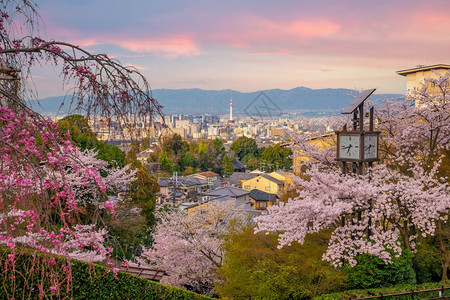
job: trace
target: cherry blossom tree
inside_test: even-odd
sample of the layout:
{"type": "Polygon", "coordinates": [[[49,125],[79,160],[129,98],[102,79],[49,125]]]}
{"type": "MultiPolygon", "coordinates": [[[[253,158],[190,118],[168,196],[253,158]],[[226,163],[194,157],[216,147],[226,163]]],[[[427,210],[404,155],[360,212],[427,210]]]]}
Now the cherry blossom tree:
{"type": "Polygon", "coordinates": [[[28,81],[32,79],[32,68],[48,64],[60,66],[62,70],[63,86],[69,89],[69,103],[71,110],[84,111],[88,117],[104,117],[110,121],[112,116],[123,126],[134,126],[137,121],[150,125],[155,115],[161,114],[161,107],[156,100],[152,98],[149,83],[134,67],[124,67],[116,60],[110,58],[105,54],[93,54],[79,47],[69,43],[43,39],[40,33],[40,17],[37,11],[37,5],[30,1],[1,0],[0,28],[0,46],[1,50],[0,61],[1,71],[7,75],[11,80],[1,85],[0,92],[3,96],[0,102],[3,106],[16,107],[23,109],[29,106],[30,101],[37,91],[28,86],[28,81]]]}
{"type": "Polygon", "coordinates": [[[308,166],[304,176],[294,178],[298,188],[299,196],[277,206],[270,207],[267,214],[256,218],[258,226],[256,231],[279,232],[279,248],[296,241],[303,243],[307,234],[318,232],[324,228],[334,228],[326,253],[323,258],[338,266],[347,261],[352,267],[357,263],[356,258],[359,254],[368,253],[379,256],[386,262],[390,262],[393,255],[400,255],[403,248],[413,250],[422,237],[441,234],[443,279],[447,279],[447,274],[450,264],[449,250],[442,232],[439,228],[448,227],[450,205],[448,176],[442,163],[448,154],[450,133],[450,114],[449,81],[450,73],[435,79],[427,79],[423,88],[412,91],[407,98],[419,100],[421,105],[415,107],[409,102],[384,101],[384,105],[377,108],[378,129],[382,130],[380,145],[381,161],[372,168],[367,168],[364,175],[359,176],[351,174],[343,175],[338,164],[332,161],[335,154],[335,148],[321,151],[308,143],[308,137],[290,134],[297,146],[310,160],[304,163],[308,166]],[[432,82],[438,88],[431,93],[427,88],[427,82],[432,82]]]}
{"type": "Polygon", "coordinates": [[[98,230],[99,236],[94,237],[96,224],[100,225],[98,219],[100,211],[108,211],[114,215],[114,207],[107,197],[107,192],[113,192],[119,185],[127,184],[134,180],[135,172],[129,171],[129,167],[107,169],[108,163],[95,158],[94,150],[81,152],[67,141],[58,139],[58,128],[48,120],[46,128],[41,128],[39,123],[25,113],[17,114],[4,106],[0,111],[0,130],[3,145],[0,149],[1,162],[0,167],[0,191],[1,199],[0,214],[1,220],[0,243],[7,244],[12,248],[18,243],[27,245],[42,250],[67,255],[74,249],[74,241],[78,242],[77,254],[85,247],[97,248],[93,244],[98,244],[98,253],[104,260],[108,253],[101,244],[105,239],[98,237],[106,234],[103,228],[98,230]],[[97,212],[87,227],[81,224],[75,225],[80,221],[78,214],[80,207],[84,207],[88,204],[96,208],[97,212]],[[87,228],[92,229],[92,244],[80,242],[87,239],[87,228]],[[100,171],[104,172],[107,176],[101,176],[100,171]]]}
{"type": "Polygon", "coordinates": [[[182,287],[187,285],[193,287],[198,291],[205,294],[212,293],[212,284],[216,278],[216,269],[221,266],[224,253],[222,249],[222,238],[229,228],[231,220],[244,218],[241,213],[234,211],[234,201],[220,202],[212,201],[195,208],[188,212],[174,210],[167,212],[163,212],[158,215],[159,220],[153,236],[154,244],[152,248],[144,250],[142,257],[159,268],[164,270],[170,275],[163,278],[162,282],[170,285],[182,287]]]}
{"type": "MultiPolygon", "coordinates": [[[[156,115],[161,114],[161,107],[152,96],[148,82],[137,70],[131,67],[124,67],[104,54],[93,54],[79,47],[66,42],[47,40],[41,34],[41,20],[35,3],[27,0],[0,0],[0,244],[9,247],[10,253],[3,267],[15,271],[15,257],[20,254],[19,246],[27,246],[37,250],[90,261],[106,260],[113,250],[108,245],[107,231],[101,217],[108,212],[114,215],[114,203],[108,200],[107,193],[115,191],[118,186],[131,182],[136,174],[127,167],[123,169],[108,168],[107,163],[95,158],[96,154],[91,151],[81,152],[70,144],[68,137],[61,137],[57,125],[34,111],[31,103],[35,103],[39,91],[32,83],[32,69],[47,65],[60,67],[63,87],[67,90],[66,99],[71,111],[83,112],[89,119],[104,118],[109,121],[117,121],[127,129],[133,129],[138,121],[149,126],[156,115]],[[95,208],[89,219],[83,218],[81,213],[87,204],[95,208]]],[[[39,292],[41,298],[47,293],[53,295],[62,284],[54,282],[48,291],[39,292]]],[[[64,282],[69,290],[71,282],[69,259],[67,265],[67,277],[64,282]]],[[[52,274],[41,272],[42,279],[53,278],[52,274]]],[[[10,296],[14,299],[14,277],[13,282],[10,296]]],[[[113,264],[108,260],[107,265],[113,264]]]]}

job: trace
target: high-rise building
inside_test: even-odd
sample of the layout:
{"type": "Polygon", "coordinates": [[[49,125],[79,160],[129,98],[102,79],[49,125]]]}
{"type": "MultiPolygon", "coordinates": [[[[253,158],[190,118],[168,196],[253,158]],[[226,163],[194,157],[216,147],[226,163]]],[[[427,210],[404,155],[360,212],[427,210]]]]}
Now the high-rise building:
{"type": "Polygon", "coordinates": [[[230,111],[230,116],[229,120],[232,121],[233,121],[233,113],[232,115],[233,111],[233,106],[232,99],[230,99],[230,105],[229,103],[230,111]]]}

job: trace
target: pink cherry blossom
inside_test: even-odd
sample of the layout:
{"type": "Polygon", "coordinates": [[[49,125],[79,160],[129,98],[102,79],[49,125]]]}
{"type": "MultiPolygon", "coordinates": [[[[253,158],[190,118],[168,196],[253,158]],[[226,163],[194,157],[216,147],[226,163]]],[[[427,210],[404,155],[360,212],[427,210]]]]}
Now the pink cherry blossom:
{"type": "Polygon", "coordinates": [[[372,168],[366,168],[365,175],[342,174],[339,164],[333,161],[336,154],[335,146],[321,151],[315,145],[310,145],[308,137],[290,133],[290,137],[296,143],[295,150],[302,151],[303,155],[311,159],[304,163],[307,169],[303,177],[293,177],[300,196],[279,205],[268,208],[267,213],[255,219],[258,225],[256,231],[279,232],[279,247],[289,246],[293,242],[303,243],[306,235],[327,228],[334,229],[324,258],[337,266],[346,261],[352,266],[356,264],[355,258],[360,254],[367,253],[377,255],[386,262],[391,262],[391,254],[400,255],[402,248],[413,250],[419,241],[418,237],[436,234],[438,223],[447,223],[450,204],[448,178],[439,177],[439,170],[445,150],[450,150],[450,73],[432,80],[440,88],[440,92],[431,94],[425,88],[413,91],[409,96],[420,101],[421,106],[414,106],[409,102],[384,100],[383,106],[377,106],[376,113],[378,129],[382,130],[379,153],[382,160],[372,168]]]}

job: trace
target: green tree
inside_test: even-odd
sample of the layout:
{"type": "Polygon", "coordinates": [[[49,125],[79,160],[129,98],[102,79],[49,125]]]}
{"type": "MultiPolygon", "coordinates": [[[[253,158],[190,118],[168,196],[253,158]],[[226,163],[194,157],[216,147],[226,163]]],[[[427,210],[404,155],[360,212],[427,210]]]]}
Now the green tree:
{"type": "Polygon", "coordinates": [[[260,162],[257,158],[252,155],[248,157],[249,158],[242,161],[247,165],[246,169],[249,170],[254,170],[258,168],[259,168],[260,162]]]}
{"type": "Polygon", "coordinates": [[[170,156],[172,155],[176,155],[181,152],[186,143],[179,134],[175,134],[165,139],[162,144],[162,150],[170,156]]]}
{"type": "Polygon", "coordinates": [[[223,141],[217,138],[213,140],[214,147],[217,153],[219,153],[224,154],[225,152],[225,148],[223,144],[223,141]]]}
{"type": "Polygon", "coordinates": [[[257,153],[258,149],[256,141],[252,138],[249,138],[244,136],[239,138],[231,144],[230,148],[241,160],[245,156],[249,154],[253,154],[254,155],[257,153]]]}
{"type": "Polygon", "coordinates": [[[224,176],[230,176],[234,171],[233,163],[233,159],[229,156],[227,155],[223,155],[222,160],[222,169],[224,176]]]}
{"type": "Polygon", "coordinates": [[[143,244],[147,245],[151,244],[151,238],[152,230],[156,222],[154,214],[156,203],[156,194],[159,190],[159,185],[156,178],[148,174],[144,168],[139,168],[136,174],[136,180],[129,185],[128,196],[125,200],[117,203],[115,207],[117,218],[108,218],[107,222],[111,235],[115,237],[119,242],[119,244],[124,246],[124,249],[115,247],[116,253],[122,256],[129,258],[141,248],[143,244]]]}
{"type": "Polygon", "coordinates": [[[189,167],[193,167],[194,169],[197,165],[197,161],[193,153],[189,151],[189,152],[186,153],[183,158],[183,166],[184,168],[189,167]]]}
{"type": "Polygon", "coordinates": [[[204,141],[201,141],[199,145],[198,146],[198,152],[200,156],[206,156],[208,152],[208,143],[204,141]]]}
{"type": "Polygon", "coordinates": [[[153,213],[155,208],[156,202],[156,194],[159,190],[160,187],[157,180],[154,176],[150,176],[142,167],[136,172],[136,180],[130,184],[130,196],[132,202],[138,204],[141,208],[141,214],[146,220],[147,226],[152,227],[155,223],[155,219],[153,213]]]}
{"type": "Polygon", "coordinates": [[[225,256],[223,264],[218,270],[221,280],[216,283],[216,290],[220,297],[235,299],[309,299],[320,294],[342,290],[345,286],[345,275],[341,272],[336,270],[326,262],[322,261],[321,257],[325,250],[330,233],[324,231],[320,233],[308,236],[303,246],[296,243],[289,247],[278,249],[277,235],[273,234],[266,235],[262,233],[255,234],[252,227],[248,226],[242,230],[231,231],[224,244],[225,256]]]}
{"type": "Polygon", "coordinates": [[[150,138],[146,137],[147,138],[143,138],[141,142],[141,151],[145,150],[150,148],[150,138]]]}
{"type": "Polygon", "coordinates": [[[391,264],[384,263],[382,259],[374,255],[366,254],[361,255],[357,258],[358,264],[353,267],[349,267],[345,268],[345,271],[348,276],[349,288],[352,289],[361,289],[386,287],[398,284],[416,284],[416,275],[413,268],[413,255],[411,251],[407,250],[403,250],[401,257],[394,257],[391,264]]]}
{"type": "Polygon", "coordinates": [[[282,168],[288,171],[292,165],[292,159],[289,157],[292,155],[292,151],[290,149],[286,149],[282,147],[278,144],[271,146],[264,149],[261,154],[261,160],[265,162],[270,164],[272,170],[278,169],[282,168]]]}
{"type": "Polygon", "coordinates": [[[131,165],[131,169],[138,169],[142,168],[142,164],[137,158],[137,156],[135,151],[133,148],[128,151],[128,152],[125,159],[126,163],[131,165]]]}
{"type": "Polygon", "coordinates": [[[442,228],[442,225],[438,224],[438,230],[437,234],[433,236],[429,236],[425,238],[421,238],[421,242],[417,246],[414,256],[414,264],[416,275],[417,283],[436,282],[441,281],[443,269],[442,259],[446,257],[443,251],[447,251],[450,247],[450,239],[448,236],[449,229],[450,224],[446,223],[447,228],[442,228]],[[446,241],[448,245],[442,245],[441,236],[447,236],[446,241]]]}
{"type": "Polygon", "coordinates": [[[166,156],[172,160],[173,164],[172,169],[176,171],[182,172],[184,169],[183,160],[186,153],[190,150],[190,146],[188,142],[182,139],[182,137],[178,134],[174,134],[163,141],[161,146],[162,150],[162,153],[166,154],[166,156]]]}
{"type": "Polygon", "coordinates": [[[116,146],[110,145],[104,142],[100,141],[90,127],[87,120],[84,116],[78,114],[67,116],[57,122],[61,135],[66,135],[68,132],[71,143],[82,151],[88,149],[98,151],[97,158],[108,162],[112,167],[121,167],[125,166],[125,154],[121,149],[116,146]]]}
{"type": "Polygon", "coordinates": [[[198,145],[197,150],[197,160],[200,164],[198,166],[200,170],[205,171],[210,170],[219,173],[221,172],[221,161],[218,156],[223,152],[220,146],[220,140],[215,140],[209,140],[201,141],[198,145]]]}
{"type": "Polygon", "coordinates": [[[166,153],[161,153],[158,158],[159,164],[160,162],[162,169],[170,174],[172,172],[173,168],[173,161],[168,157],[166,153]]]}

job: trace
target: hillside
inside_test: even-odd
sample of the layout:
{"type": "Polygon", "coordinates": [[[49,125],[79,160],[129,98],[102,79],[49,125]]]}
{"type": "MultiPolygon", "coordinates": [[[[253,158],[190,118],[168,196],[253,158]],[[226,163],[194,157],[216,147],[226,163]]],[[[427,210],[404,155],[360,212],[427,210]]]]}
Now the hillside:
{"type": "MultiPolygon", "coordinates": [[[[255,104],[262,105],[257,98],[264,91],[264,98],[269,106],[276,105],[282,113],[287,111],[308,112],[316,112],[320,111],[327,112],[337,112],[351,102],[354,91],[347,89],[312,89],[304,87],[298,87],[290,90],[273,89],[246,93],[233,90],[213,90],[191,89],[157,89],[153,90],[153,95],[164,107],[164,114],[191,113],[198,113],[224,114],[228,113],[228,105],[231,98],[234,102],[234,114],[245,114],[245,110],[251,107],[255,104]]],[[[42,107],[34,105],[35,109],[40,112],[46,114],[58,112],[60,105],[64,98],[62,97],[50,97],[39,100],[42,107]]],[[[397,94],[388,94],[386,95],[374,95],[374,98],[386,97],[395,98],[402,96],[397,94]]],[[[60,114],[64,114],[69,110],[65,104],[60,111],[60,114]]]]}

